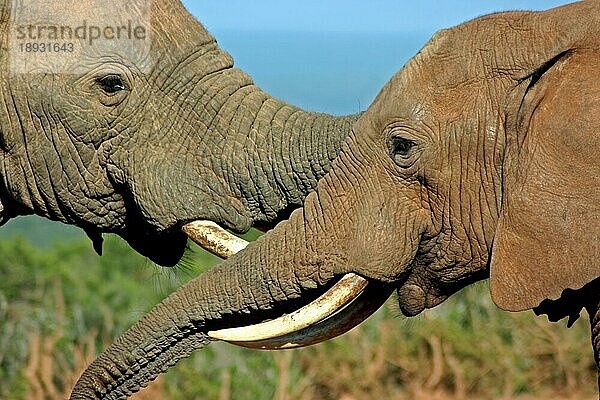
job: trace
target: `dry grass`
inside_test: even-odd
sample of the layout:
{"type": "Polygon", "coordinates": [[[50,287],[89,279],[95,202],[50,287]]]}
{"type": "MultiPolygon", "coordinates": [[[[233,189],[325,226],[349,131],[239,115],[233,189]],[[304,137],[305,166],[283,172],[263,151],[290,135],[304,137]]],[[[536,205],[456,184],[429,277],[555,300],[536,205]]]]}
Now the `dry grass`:
{"type": "Polygon", "coordinates": [[[29,359],[24,374],[29,384],[26,395],[27,399],[35,400],[60,399],[66,399],[79,376],[90,362],[94,359],[96,352],[97,331],[91,331],[79,341],[70,345],[66,353],[56,345],[64,338],[65,312],[64,297],[60,285],[55,282],[54,289],[54,301],[56,324],[56,330],[51,335],[44,337],[38,332],[31,334],[29,341],[29,359]],[[66,358],[68,353],[71,357],[72,362],[66,358]]]}
{"type": "MultiPolygon", "coordinates": [[[[30,335],[29,342],[29,353],[28,362],[24,372],[24,376],[28,382],[26,396],[27,400],[61,400],[68,399],[72,388],[87,366],[93,361],[100,350],[96,345],[98,341],[98,332],[94,329],[74,342],[68,343],[66,348],[59,346],[60,341],[68,340],[65,333],[65,311],[64,298],[60,284],[54,283],[54,299],[56,330],[50,335],[44,337],[38,331],[30,335]]],[[[148,400],[165,399],[166,395],[163,385],[163,378],[159,379],[146,389],[131,398],[135,400],[148,400]]],[[[101,339],[104,348],[110,345],[110,338],[101,339]]],[[[111,321],[106,321],[106,325],[111,325],[111,321]]]]}

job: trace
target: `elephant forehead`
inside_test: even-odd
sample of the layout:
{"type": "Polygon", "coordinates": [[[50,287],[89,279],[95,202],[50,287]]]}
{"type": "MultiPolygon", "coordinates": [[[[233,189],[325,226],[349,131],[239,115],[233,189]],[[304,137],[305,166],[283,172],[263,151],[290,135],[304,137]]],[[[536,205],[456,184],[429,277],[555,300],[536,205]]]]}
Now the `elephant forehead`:
{"type": "Polygon", "coordinates": [[[426,48],[393,77],[383,89],[369,110],[369,114],[379,117],[385,125],[391,120],[400,118],[410,122],[453,121],[459,119],[464,113],[465,107],[479,97],[486,85],[486,81],[464,73],[465,66],[460,57],[455,57],[451,62],[440,56],[431,53],[426,48]],[[457,74],[450,71],[461,71],[457,74]]]}

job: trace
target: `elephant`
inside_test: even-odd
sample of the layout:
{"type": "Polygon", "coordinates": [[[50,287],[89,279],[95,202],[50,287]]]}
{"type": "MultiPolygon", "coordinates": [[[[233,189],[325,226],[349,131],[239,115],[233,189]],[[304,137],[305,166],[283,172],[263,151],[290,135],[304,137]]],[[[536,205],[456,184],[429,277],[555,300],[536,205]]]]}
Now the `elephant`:
{"type": "Polygon", "coordinates": [[[218,339],[251,348],[278,349],[308,345],[342,333],[361,322],[395,291],[401,311],[408,317],[434,307],[470,283],[489,278],[492,298],[499,307],[508,311],[536,310],[553,318],[576,317],[585,306],[591,314],[596,359],[600,351],[599,279],[600,238],[600,140],[600,93],[597,68],[600,31],[600,2],[584,1],[540,12],[507,12],[487,15],[439,32],[386,85],[355,126],[331,168],[292,216],[215,268],[199,276],[175,291],[118,339],[91,364],[76,385],[71,398],[125,398],[196,349],[218,339]]]}
{"type": "Polygon", "coordinates": [[[103,233],[114,233],[125,239],[130,246],[159,265],[172,266],[180,260],[188,243],[182,228],[192,221],[210,221],[240,234],[253,226],[270,226],[290,215],[328,170],[358,116],[339,117],[302,110],[268,95],[255,85],[249,76],[233,66],[233,58],[219,48],[216,41],[178,0],[117,2],[119,11],[102,9],[102,2],[85,3],[69,1],[60,4],[37,2],[37,15],[29,3],[9,1],[0,2],[0,30],[2,37],[0,84],[1,99],[0,124],[1,135],[0,224],[18,215],[35,214],[82,228],[92,240],[95,249],[101,253],[103,233]],[[45,45],[21,40],[37,41],[69,34],[64,47],[54,47],[53,58],[35,59],[31,47],[45,45]],[[137,24],[132,33],[147,40],[141,45],[95,39],[99,36],[127,35],[127,22],[137,24]],[[94,21],[121,18],[111,26],[93,26],[94,21]],[[80,45],[84,50],[74,58],[67,52],[80,45]],[[82,24],[64,27],[64,19],[82,24]]]}

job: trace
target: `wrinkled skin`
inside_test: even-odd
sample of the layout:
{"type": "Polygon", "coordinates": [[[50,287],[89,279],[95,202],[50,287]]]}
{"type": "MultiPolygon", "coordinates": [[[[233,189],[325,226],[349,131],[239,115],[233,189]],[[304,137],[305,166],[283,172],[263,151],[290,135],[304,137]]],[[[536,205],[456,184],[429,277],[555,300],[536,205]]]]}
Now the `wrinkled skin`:
{"type": "MultiPolygon", "coordinates": [[[[75,388],[73,398],[124,397],[208,341],[207,331],[262,321],[312,301],[336,277],[353,271],[374,283],[397,289],[399,305],[409,317],[435,306],[466,285],[491,276],[492,297],[500,307],[514,311],[536,307],[546,298],[545,310],[560,318],[562,311],[552,305],[565,289],[576,290],[599,276],[600,196],[600,139],[600,91],[597,66],[600,43],[600,3],[584,2],[543,12],[517,12],[489,15],[437,34],[384,88],[374,103],[361,118],[330,171],[291,218],[212,271],[198,277],[171,295],[109,348],[88,369],[75,388]]],[[[597,285],[584,295],[565,307],[597,306],[597,285]]]]}
{"type": "MultiPolygon", "coordinates": [[[[305,112],[267,95],[254,85],[250,77],[234,67],[232,57],[218,48],[214,38],[175,0],[137,1],[142,4],[150,4],[151,49],[146,66],[118,51],[97,54],[79,61],[74,71],[45,71],[23,74],[10,74],[9,57],[0,57],[0,178],[0,222],[18,215],[35,214],[83,228],[99,248],[103,232],[119,233],[136,250],[162,265],[174,265],[185,250],[186,238],[180,231],[181,225],[194,220],[211,220],[237,232],[243,232],[257,224],[272,224],[288,216],[291,210],[301,205],[305,196],[328,170],[357,117],[340,118],[305,112]]],[[[5,55],[11,26],[9,22],[11,1],[0,1],[0,31],[5,55]]],[[[69,9],[77,21],[91,20],[93,13],[85,1],[69,9]]],[[[114,4],[137,21],[134,1],[114,4]]],[[[56,11],[63,12],[63,5],[56,2],[56,11]]]]}

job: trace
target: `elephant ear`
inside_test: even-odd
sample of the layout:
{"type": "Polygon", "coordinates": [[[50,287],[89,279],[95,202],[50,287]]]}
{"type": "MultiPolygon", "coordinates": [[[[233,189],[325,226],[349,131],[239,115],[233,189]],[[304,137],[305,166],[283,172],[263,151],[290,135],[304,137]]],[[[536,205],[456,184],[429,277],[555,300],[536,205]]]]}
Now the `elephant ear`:
{"type": "Polygon", "coordinates": [[[528,88],[507,120],[507,149],[503,166],[502,204],[498,226],[493,245],[490,268],[490,282],[492,297],[500,308],[511,311],[520,311],[536,307],[545,299],[558,299],[566,288],[577,289],[600,276],[600,74],[597,69],[598,57],[588,54],[562,54],[534,74],[524,83],[528,88]]]}

